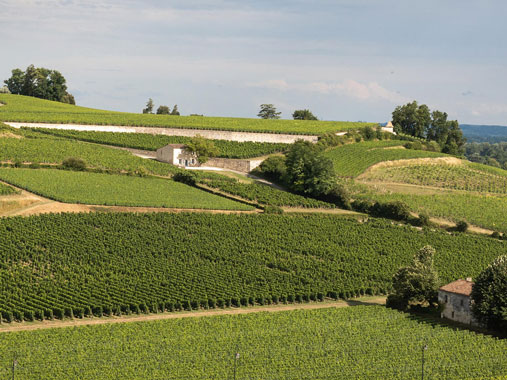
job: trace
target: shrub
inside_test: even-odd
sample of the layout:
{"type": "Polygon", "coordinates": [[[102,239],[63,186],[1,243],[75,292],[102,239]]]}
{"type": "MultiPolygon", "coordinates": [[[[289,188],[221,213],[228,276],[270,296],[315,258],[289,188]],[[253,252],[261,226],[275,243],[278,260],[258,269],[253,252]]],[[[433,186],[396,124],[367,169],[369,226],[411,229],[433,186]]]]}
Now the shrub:
{"type": "Polygon", "coordinates": [[[432,225],[429,215],[425,213],[420,213],[418,218],[417,221],[417,225],[422,227],[425,226],[430,226],[432,225]]]}
{"type": "Polygon", "coordinates": [[[466,232],[468,230],[469,226],[469,224],[465,221],[458,221],[456,224],[456,231],[461,232],[466,232]]]}
{"type": "Polygon", "coordinates": [[[171,178],[175,181],[180,182],[191,186],[195,186],[197,182],[197,176],[193,173],[189,171],[182,171],[177,173],[171,178]]]}
{"type": "Polygon", "coordinates": [[[285,156],[270,156],[260,164],[259,169],[263,176],[272,180],[279,181],[285,176],[286,170],[286,166],[285,162],[286,160],[285,156]]]}
{"type": "Polygon", "coordinates": [[[502,236],[501,235],[498,231],[494,231],[490,236],[493,238],[497,239],[501,239],[502,236]]]}
{"type": "Polygon", "coordinates": [[[376,216],[397,220],[404,221],[410,220],[411,216],[410,211],[408,205],[401,201],[396,201],[392,202],[383,203],[379,202],[376,202],[371,210],[372,213],[376,216]]]}
{"type": "Polygon", "coordinates": [[[62,165],[65,169],[69,170],[82,171],[86,169],[86,164],[84,160],[80,158],[70,157],[65,159],[62,163],[62,165]]]}
{"type": "Polygon", "coordinates": [[[264,213],[271,214],[283,214],[284,212],[284,211],[281,207],[269,205],[265,205],[267,206],[264,206],[264,213]]]}
{"type": "Polygon", "coordinates": [[[325,195],[321,197],[321,200],[337,205],[345,209],[351,210],[350,195],[347,189],[341,184],[336,184],[332,185],[325,195]]]}
{"type": "Polygon", "coordinates": [[[359,130],[359,132],[363,138],[364,140],[369,141],[374,139],[376,135],[375,132],[372,127],[368,126],[365,127],[359,130]]]}

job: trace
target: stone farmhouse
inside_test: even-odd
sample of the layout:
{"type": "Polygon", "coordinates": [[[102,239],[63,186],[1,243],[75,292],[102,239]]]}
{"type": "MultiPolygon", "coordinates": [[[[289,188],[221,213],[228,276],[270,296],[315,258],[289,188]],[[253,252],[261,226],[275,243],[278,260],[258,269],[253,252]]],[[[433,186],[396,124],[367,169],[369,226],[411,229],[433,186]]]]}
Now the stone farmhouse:
{"type": "Polygon", "coordinates": [[[157,149],[156,155],[157,160],[181,167],[192,167],[199,166],[198,160],[196,155],[192,152],[186,150],[184,144],[169,144],[161,148],[157,149]]]}
{"type": "MultiPolygon", "coordinates": [[[[156,159],[159,161],[169,163],[180,167],[191,168],[196,168],[203,166],[198,162],[197,157],[193,152],[186,150],[184,144],[169,144],[156,150],[156,159]]],[[[210,158],[204,165],[204,167],[225,169],[247,173],[259,166],[263,159],[237,159],[215,158],[210,158]]]]}
{"type": "Polygon", "coordinates": [[[464,280],[460,279],[438,288],[438,302],[444,305],[444,309],[440,317],[453,320],[462,323],[472,325],[478,325],[471,311],[471,295],[473,284],[471,277],[464,280]]]}

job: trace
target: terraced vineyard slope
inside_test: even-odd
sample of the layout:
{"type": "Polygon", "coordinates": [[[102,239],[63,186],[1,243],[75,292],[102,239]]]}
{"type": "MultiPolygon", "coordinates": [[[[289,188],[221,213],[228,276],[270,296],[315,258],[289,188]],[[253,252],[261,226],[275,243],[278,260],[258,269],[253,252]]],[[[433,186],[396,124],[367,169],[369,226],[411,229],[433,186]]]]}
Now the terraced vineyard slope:
{"type": "Polygon", "coordinates": [[[253,207],[246,205],[167,179],[149,177],[143,178],[132,176],[58,170],[54,169],[8,169],[2,168],[0,172],[0,179],[29,191],[48,198],[69,203],[78,203],[98,205],[162,207],[198,209],[237,210],[253,210],[253,207]]]}
{"type": "Polygon", "coordinates": [[[101,125],[141,126],[204,129],[255,132],[284,133],[295,134],[308,134],[313,135],[339,131],[345,131],[372,124],[371,123],[329,121],[273,120],[218,117],[190,116],[176,116],[126,113],[100,110],[75,106],[66,104],[17,95],[0,94],[0,102],[6,104],[0,108],[0,121],[48,123],[56,123],[67,124],[71,123],[101,125]]]}
{"type": "Polygon", "coordinates": [[[446,157],[441,159],[426,159],[391,162],[383,163],[376,165],[359,177],[360,180],[371,182],[383,182],[404,183],[416,185],[462,190],[503,194],[507,194],[507,171],[501,169],[478,164],[471,163],[466,161],[446,157]]]}
{"type": "MultiPolygon", "coordinates": [[[[192,138],[180,136],[175,136],[155,135],[143,133],[98,132],[50,129],[37,128],[32,131],[36,133],[43,133],[54,136],[115,146],[154,151],[168,144],[186,144],[190,142],[192,138]]],[[[261,156],[284,151],[288,148],[289,144],[277,143],[243,142],[239,142],[223,140],[212,140],[214,145],[218,150],[218,157],[229,158],[249,158],[261,156]]]]}
{"type": "MultiPolygon", "coordinates": [[[[333,379],[415,379],[421,377],[421,349],[426,344],[424,372],[425,378],[454,380],[471,379],[502,379],[507,371],[507,341],[440,326],[379,306],[357,306],[351,308],[252,314],[246,315],[175,319],[162,321],[119,324],[0,334],[0,345],[5,348],[16,348],[16,379],[50,378],[81,379],[85,378],[104,379],[228,379],[233,377],[235,366],[237,379],[333,379]]],[[[0,378],[10,378],[13,358],[4,351],[0,358],[0,378]]]]}
{"type": "Polygon", "coordinates": [[[368,141],[340,146],[325,152],[325,156],[329,157],[333,162],[336,173],[341,176],[355,177],[361,174],[369,167],[380,162],[386,161],[430,157],[441,157],[446,155],[442,153],[419,150],[405,149],[403,146],[404,142],[399,140],[384,140],[382,141],[368,141]]]}
{"type": "Polygon", "coordinates": [[[61,164],[66,158],[75,157],[83,159],[87,165],[95,168],[108,169],[119,171],[136,171],[142,168],[154,174],[165,175],[169,175],[178,171],[177,168],[171,165],[151,160],[147,160],[134,156],[128,152],[78,141],[47,137],[48,138],[22,138],[0,137],[0,161],[15,163],[15,162],[61,164]]]}
{"type": "Polygon", "coordinates": [[[10,236],[0,241],[0,310],[4,320],[27,320],[67,316],[102,315],[208,307],[317,300],[327,296],[336,298],[384,292],[390,288],[393,272],[410,261],[414,252],[428,243],[437,249],[436,264],[442,282],[470,276],[474,277],[496,257],[506,252],[505,242],[489,238],[466,235],[450,235],[444,232],[418,231],[411,227],[394,225],[380,220],[361,223],[354,219],[314,214],[304,216],[295,215],[135,214],[57,214],[23,218],[17,217],[0,219],[0,236],[10,236]]]}

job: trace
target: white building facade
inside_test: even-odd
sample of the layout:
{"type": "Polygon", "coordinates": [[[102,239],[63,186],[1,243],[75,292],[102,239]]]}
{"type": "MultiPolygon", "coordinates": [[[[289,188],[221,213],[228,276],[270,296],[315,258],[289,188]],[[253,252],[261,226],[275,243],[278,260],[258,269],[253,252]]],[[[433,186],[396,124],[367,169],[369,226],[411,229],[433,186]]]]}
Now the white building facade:
{"type": "Polygon", "coordinates": [[[439,288],[438,295],[438,300],[444,307],[441,317],[456,321],[464,324],[477,325],[477,322],[472,314],[471,305],[471,295],[473,284],[471,278],[467,278],[466,280],[460,279],[439,288]]]}

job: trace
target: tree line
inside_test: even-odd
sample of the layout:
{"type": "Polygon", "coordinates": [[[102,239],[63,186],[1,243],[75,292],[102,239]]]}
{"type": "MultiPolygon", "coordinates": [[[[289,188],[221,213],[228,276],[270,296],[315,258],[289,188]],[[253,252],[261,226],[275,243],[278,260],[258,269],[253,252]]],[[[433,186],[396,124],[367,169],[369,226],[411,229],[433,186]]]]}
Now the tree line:
{"type": "MultiPolygon", "coordinates": [[[[157,109],[156,114],[161,115],[174,115],[178,116],[181,114],[178,110],[178,106],[176,105],[175,104],[171,112],[170,107],[169,107],[165,105],[160,105],[157,109]]],[[[145,107],[142,111],[143,114],[153,114],[154,104],[153,100],[150,97],[145,107]]]]}
{"type": "Polygon", "coordinates": [[[12,74],[10,78],[6,79],[4,82],[9,93],[35,97],[48,100],[71,104],[75,104],[75,100],[72,94],[68,93],[65,77],[58,71],[41,67],[37,68],[33,65],[29,65],[25,71],[18,68],[12,70],[12,74]]]}
{"type": "Polygon", "coordinates": [[[453,155],[460,155],[463,153],[464,145],[466,141],[460,128],[457,120],[448,120],[448,113],[437,110],[431,111],[427,105],[423,104],[419,105],[416,100],[405,105],[396,107],[392,114],[392,122],[394,127],[394,131],[398,133],[403,133],[429,141],[435,141],[440,145],[442,153],[447,153],[453,155]]]}
{"type": "Polygon", "coordinates": [[[507,170],[507,142],[503,142],[497,143],[492,144],[487,142],[479,143],[473,142],[475,143],[469,143],[465,145],[465,155],[469,161],[475,162],[492,166],[499,167],[507,170]]]}

